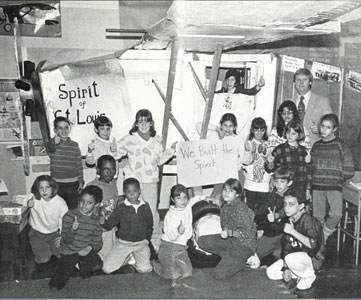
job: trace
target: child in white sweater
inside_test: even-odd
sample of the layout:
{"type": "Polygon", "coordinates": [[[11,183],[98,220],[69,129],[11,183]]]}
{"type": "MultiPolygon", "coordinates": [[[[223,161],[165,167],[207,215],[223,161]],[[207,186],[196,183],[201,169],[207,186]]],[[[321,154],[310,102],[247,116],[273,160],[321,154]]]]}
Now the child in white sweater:
{"type": "Polygon", "coordinates": [[[181,278],[187,277],[192,275],[192,266],[187,251],[187,242],[192,236],[193,229],[192,224],[193,220],[192,211],[192,206],[197,202],[201,200],[210,200],[210,198],[205,196],[197,196],[189,200],[188,201],[187,188],[179,183],[171,188],[171,194],[170,198],[174,205],[171,205],[165,216],[164,223],[164,233],[161,238],[161,242],[158,254],[159,261],[152,261],[153,268],[156,273],[162,277],[174,280],[181,278]]]}

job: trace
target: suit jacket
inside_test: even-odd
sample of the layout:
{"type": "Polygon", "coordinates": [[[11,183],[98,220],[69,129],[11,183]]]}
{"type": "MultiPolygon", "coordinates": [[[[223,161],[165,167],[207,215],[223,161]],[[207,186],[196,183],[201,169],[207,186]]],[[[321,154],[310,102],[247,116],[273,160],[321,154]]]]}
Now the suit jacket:
{"type": "MultiPolygon", "coordinates": [[[[315,141],[320,139],[319,134],[312,133],[310,127],[314,122],[319,125],[320,124],[320,120],[322,116],[329,113],[333,113],[331,107],[329,99],[322,96],[316,94],[311,91],[311,95],[307,106],[304,118],[303,123],[304,128],[308,131],[312,146],[315,141]]],[[[297,103],[298,95],[296,94],[293,99],[293,102],[297,103]]]]}

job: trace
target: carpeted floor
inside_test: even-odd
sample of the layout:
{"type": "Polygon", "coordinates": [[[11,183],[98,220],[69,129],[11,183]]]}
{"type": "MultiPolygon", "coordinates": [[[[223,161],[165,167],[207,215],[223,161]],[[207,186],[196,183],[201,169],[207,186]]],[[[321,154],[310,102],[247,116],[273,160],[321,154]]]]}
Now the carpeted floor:
{"type": "Polygon", "coordinates": [[[59,291],[51,291],[48,287],[48,279],[32,280],[17,282],[4,282],[0,283],[0,298],[78,298],[119,299],[124,298],[131,299],[150,298],[157,299],[161,298],[176,299],[218,299],[237,298],[241,299],[266,298],[270,299],[297,298],[294,294],[290,293],[282,281],[272,281],[266,278],[265,269],[248,269],[248,268],[226,281],[217,281],[211,276],[212,269],[195,269],[192,277],[186,278],[179,281],[175,287],[171,287],[171,281],[163,279],[158,276],[154,273],[141,274],[135,273],[116,275],[105,275],[92,277],[88,279],[83,279],[80,277],[75,277],[71,278],[65,288],[59,291]]]}

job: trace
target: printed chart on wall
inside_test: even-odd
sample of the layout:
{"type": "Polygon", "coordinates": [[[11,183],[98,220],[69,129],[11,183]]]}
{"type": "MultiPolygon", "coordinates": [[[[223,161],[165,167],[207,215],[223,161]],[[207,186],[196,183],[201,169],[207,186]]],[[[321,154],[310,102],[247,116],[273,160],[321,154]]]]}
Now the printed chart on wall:
{"type": "Polygon", "coordinates": [[[40,73],[41,83],[43,92],[45,108],[49,126],[53,135],[53,122],[56,116],[62,116],[68,118],[72,124],[70,137],[79,144],[82,154],[85,155],[87,150],[87,146],[95,136],[93,121],[103,114],[111,120],[113,125],[112,132],[112,136],[118,140],[128,133],[130,125],[134,121],[123,70],[118,60],[110,60],[72,65],[67,65],[59,68],[52,71],[40,73]]]}
{"type": "Polygon", "coordinates": [[[14,84],[16,80],[6,79],[0,79],[0,143],[7,143],[22,142],[22,130],[21,107],[20,97],[19,93],[14,84]]]}

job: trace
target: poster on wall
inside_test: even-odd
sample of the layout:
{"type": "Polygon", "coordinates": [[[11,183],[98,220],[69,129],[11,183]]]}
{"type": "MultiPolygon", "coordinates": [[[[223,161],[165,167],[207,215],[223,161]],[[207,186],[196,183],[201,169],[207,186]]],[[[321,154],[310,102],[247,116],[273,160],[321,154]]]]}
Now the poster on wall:
{"type": "Polygon", "coordinates": [[[51,0],[49,1],[35,1],[31,2],[27,1],[0,1],[0,35],[4,35],[13,36],[16,19],[19,26],[19,35],[24,36],[51,37],[61,37],[61,27],[60,4],[60,0],[51,0]]]}
{"type": "Polygon", "coordinates": [[[20,99],[20,95],[18,91],[15,87],[15,80],[4,79],[0,79],[0,143],[7,143],[22,142],[22,120],[21,113],[22,107],[20,99]]]}
{"type": "Polygon", "coordinates": [[[80,65],[67,65],[52,71],[40,73],[41,83],[44,99],[45,108],[49,126],[52,135],[54,135],[53,128],[53,122],[56,116],[62,116],[68,118],[72,124],[70,137],[79,144],[82,154],[86,154],[88,144],[96,137],[93,123],[99,116],[104,115],[108,117],[112,122],[112,138],[114,137],[118,140],[127,134],[133,122],[134,115],[132,111],[128,95],[127,87],[124,76],[124,72],[118,60],[113,59],[99,62],[84,63],[80,65]]]}
{"type": "Polygon", "coordinates": [[[353,71],[349,71],[347,79],[348,82],[350,87],[351,88],[356,91],[359,92],[361,92],[361,74],[353,71]]]}
{"type": "Polygon", "coordinates": [[[177,162],[178,182],[188,187],[192,187],[225,182],[228,178],[238,178],[237,163],[237,153],[235,143],[230,143],[230,141],[214,140],[204,140],[180,142],[177,151],[177,162]]]}
{"type": "Polygon", "coordinates": [[[320,79],[326,81],[334,82],[338,83],[341,82],[341,68],[316,62],[313,62],[312,65],[311,73],[312,73],[315,79],[320,79]]]}

